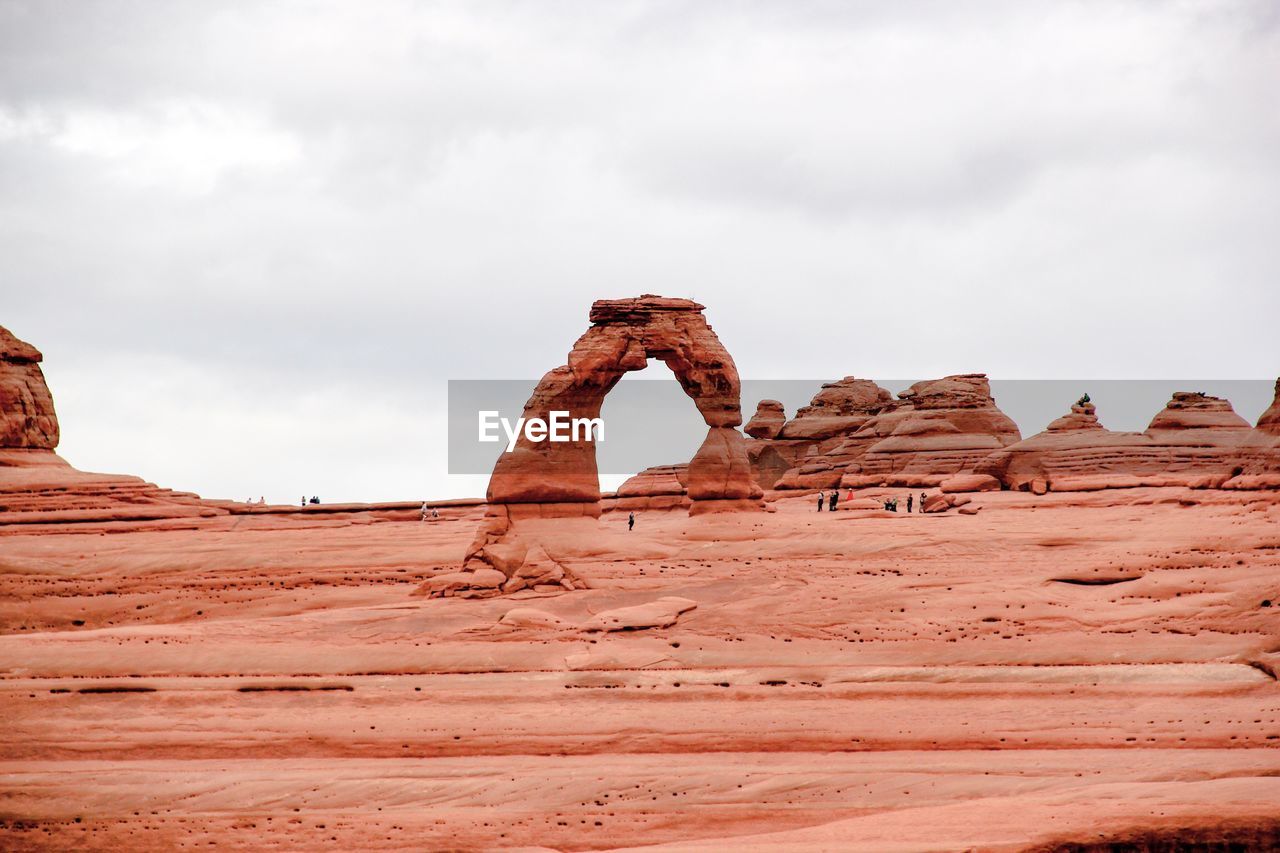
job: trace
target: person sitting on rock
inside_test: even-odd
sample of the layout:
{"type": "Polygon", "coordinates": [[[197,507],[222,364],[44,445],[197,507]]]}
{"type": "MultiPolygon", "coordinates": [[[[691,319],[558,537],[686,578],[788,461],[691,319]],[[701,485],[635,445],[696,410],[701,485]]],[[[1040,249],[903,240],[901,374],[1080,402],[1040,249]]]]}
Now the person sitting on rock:
{"type": "Polygon", "coordinates": [[[421,521],[426,521],[430,514],[430,509],[427,502],[424,501],[421,508],[421,521]]]}
{"type": "Polygon", "coordinates": [[[836,511],[836,508],[838,500],[838,489],[834,489],[829,495],[828,502],[828,510],[832,512],[836,511]]]}
{"type": "Polygon", "coordinates": [[[821,490],[818,494],[817,503],[817,511],[821,512],[824,506],[825,494],[821,490]]]}
{"type": "Polygon", "coordinates": [[[630,512],[628,519],[628,531],[632,530],[635,524],[635,517],[634,512],[630,512]]]}

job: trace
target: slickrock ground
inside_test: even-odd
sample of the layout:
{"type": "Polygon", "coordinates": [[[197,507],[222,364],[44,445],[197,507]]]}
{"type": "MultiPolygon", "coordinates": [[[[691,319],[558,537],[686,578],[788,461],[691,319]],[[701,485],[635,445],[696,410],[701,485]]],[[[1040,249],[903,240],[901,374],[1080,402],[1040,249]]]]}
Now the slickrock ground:
{"type": "Polygon", "coordinates": [[[541,534],[593,588],[476,600],[409,597],[432,574],[455,570],[482,517],[482,507],[447,507],[439,521],[397,521],[370,511],[0,526],[0,845],[3,849],[491,849],[913,850],[1078,848],[1233,840],[1257,850],[1280,845],[1280,640],[1275,629],[1280,602],[1280,495],[1161,488],[1071,494],[973,493],[978,515],[889,513],[863,508],[816,514],[812,495],[784,498],[775,512],[701,516],[645,511],[629,534],[624,512],[593,520],[549,520],[541,534]],[[593,630],[626,622],[670,627],[593,630]]]}

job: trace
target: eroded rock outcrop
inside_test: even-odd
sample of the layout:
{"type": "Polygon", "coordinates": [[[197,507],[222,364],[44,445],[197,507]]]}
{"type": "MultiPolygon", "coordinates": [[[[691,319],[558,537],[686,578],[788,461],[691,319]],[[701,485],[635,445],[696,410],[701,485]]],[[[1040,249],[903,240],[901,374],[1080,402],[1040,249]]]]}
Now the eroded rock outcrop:
{"type": "Polygon", "coordinates": [[[1091,404],[1076,404],[1069,414],[1052,422],[1045,431],[990,455],[976,470],[995,477],[1007,488],[1041,491],[1079,491],[1138,486],[1184,486],[1196,488],[1266,488],[1271,475],[1280,474],[1280,462],[1274,437],[1262,429],[1254,429],[1233,410],[1229,401],[1198,392],[1177,392],[1143,432],[1116,432],[1101,427],[1091,404]]]}
{"type": "Polygon", "coordinates": [[[772,439],[778,437],[786,422],[785,410],[782,403],[776,400],[770,400],[766,399],[759,402],[755,413],[744,429],[747,435],[757,439],[772,439]]]}
{"type": "Polygon", "coordinates": [[[846,377],[836,382],[824,384],[808,405],[799,409],[794,418],[787,422],[778,438],[793,440],[816,440],[827,439],[846,434],[861,427],[874,415],[883,411],[893,403],[893,396],[889,391],[870,380],[846,377]]]}
{"type": "MultiPolygon", "coordinates": [[[[823,489],[877,485],[930,487],[956,475],[969,474],[988,454],[1020,440],[1019,428],[996,406],[985,374],[961,374],[916,383],[896,397],[873,381],[849,377],[827,384],[771,437],[781,406],[765,400],[756,414],[768,413],[746,445],[753,476],[760,487],[780,490],[823,489]]],[[[644,487],[659,482],[665,468],[645,470],[621,489],[634,499],[644,487]]]]}
{"type": "Polygon", "coordinates": [[[848,440],[853,448],[865,446],[865,451],[846,466],[841,486],[854,487],[883,483],[898,486],[932,486],[953,475],[970,472],[990,453],[1020,440],[1021,436],[1016,424],[1000,410],[991,394],[986,374],[960,374],[916,383],[898,396],[905,405],[880,415],[848,440]],[[880,439],[867,445],[870,438],[880,439]]]}
{"type": "Polygon", "coordinates": [[[849,458],[832,454],[844,441],[881,414],[902,405],[889,391],[870,380],[845,377],[838,381],[824,384],[808,405],[798,410],[795,418],[787,422],[776,440],[760,444],[749,442],[749,452],[763,485],[762,469],[770,462],[776,465],[780,459],[789,463],[783,473],[770,477],[769,487],[779,489],[828,488],[837,486],[849,458]]]}
{"type": "Polygon", "coordinates": [[[950,476],[969,472],[991,452],[1016,442],[1020,437],[1016,424],[997,408],[985,374],[960,374],[916,383],[892,400],[883,388],[870,405],[875,407],[859,421],[852,421],[834,444],[810,449],[799,464],[779,479],[776,489],[858,487],[882,484],[907,487],[934,486],[950,476]]]}
{"type": "Polygon", "coordinates": [[[4,327],[0,327],[0,448],[52,450],[57,447],[60,435],[52,398],[40,366],[43,356],[35,347],[17,338],[4,327]]]}
{"type": "Polygon", "coordinates": [[[1256,425],[1257,429],[1280,437],[1280,377],[1276,381],[1273,401],[1269,407],[1260,417],[1256,425]]]}
{"type": "Polygon", "coordinates": [[[63,525],[71,523],[120,524],[161,522],[175,519],[227,514],[226,510],[200,500],[196,495],[163,489],[134,476],[89,473],[75,469],[54,451],[61,437],[54,402],[40,366],[43,357],[40,351],[0,326],[0,524],[21,525],[24,530],[38,530],[40,525],[63,525]]]}
{"type": "MultiPolygon", "coordinates": [[[[743,437],[735,428],[742,424],[739,377],[735,365],[703,315],[704,306],[689,300],[646,295],[637,298],[596,301],[590,310],[591,327],[575,343],[566,364],[545,374],[523,409],[523,418],[548,420],[551,412],[568,412],[570,418],[598,418],[605,397],[626,372],[645,368],[651,357],[666,363],[709,427],[706,439],[689,464],[684,485],[693,514],[761,508],[762,490],[753,482],[743,437]]],[[[492,549],[519,538],[513,526],[525,517],[599,517],[601,508],[594,435],[587,433],[570,442],[532,441],[523,433],[514,449],[499,456],[489,483],[487,517],[465,559],[464,570],[499,569],[507,581],[489,588],[493,594],[545,583],[547,577],[523,577],[516,567],[501,566],[492,549]]],[[[554,560],[550,570],[564,587],[572,587],[581,583],[554,560]]],[[[470,594],[484,594],[485,588],[468,587],[470,594]]]]}

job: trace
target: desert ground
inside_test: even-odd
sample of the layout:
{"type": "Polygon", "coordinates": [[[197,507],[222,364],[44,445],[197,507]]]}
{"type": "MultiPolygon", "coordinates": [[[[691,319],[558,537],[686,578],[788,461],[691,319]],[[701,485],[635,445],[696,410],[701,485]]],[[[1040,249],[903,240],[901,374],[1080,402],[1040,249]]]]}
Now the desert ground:
{"type": "MultiPolygon", "coordinates": [[[[1267,849],[1280,845],[1280,635],[1280,494],[1138,487],[1082,493],[975,493],[976,515],[888,513],[860,500],[819,515],[812,495],[790,493],[762,512],[689,516],[684,510],[640,512],[632,532],[622,511],[596,519],[550,520],[534,531],[590,588],[528,591],[482,599],[413,596],[424,579],[456,569],[482,518],[483,506],[444,506],[439,520],[365,506],[322,512],[283,508],[210,517],[0,524],[0,848],[23,849],[383,849],[941,850],[1108,849],[1267,849]]],[[[905,496],[907,490],[868,489],[860,497],[905,496]]]]}

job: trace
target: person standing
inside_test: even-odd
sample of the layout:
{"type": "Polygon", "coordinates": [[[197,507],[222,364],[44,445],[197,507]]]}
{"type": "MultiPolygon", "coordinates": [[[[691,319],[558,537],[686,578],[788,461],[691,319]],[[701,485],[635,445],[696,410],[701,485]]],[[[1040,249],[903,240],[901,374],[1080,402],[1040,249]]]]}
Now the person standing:
{"type": "Polygon", "coordinates": [[[924,513],[924,508],[926,495],[923,491],[919,497],[919,501],[918,510],[920,513],[924,513]]]}
{"type": "Polygon", "coordinates": [[[825,492],[820,491],[818,495],[817,502],[817,511],[821,512],[823,509],[825,497],[825,492]]]}
{"type": "Polygon", "coordinates": [[[913,495],[908,493],[906,504],[906,511],[909,515],[913,510],[913,495]]]}
{"type": "Polygon", "coordinates": [[[630,512],[628,519],[628,530],[631,531],[634,527],[635,521],[635,517],[634,512],[630,512]]]}
{"type": "Polygon", "coordinates": [[[834,489],[829,495],[828,502],[828,510],[832,512],[836,511],[839,494],[838,493],[838,489],[834,489]]]}

